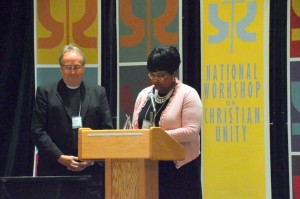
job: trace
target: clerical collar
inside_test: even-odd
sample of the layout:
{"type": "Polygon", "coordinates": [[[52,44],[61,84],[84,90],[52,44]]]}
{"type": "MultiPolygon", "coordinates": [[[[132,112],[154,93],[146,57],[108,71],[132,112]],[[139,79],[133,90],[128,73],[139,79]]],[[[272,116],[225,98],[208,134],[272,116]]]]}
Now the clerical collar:
{"type": "Polygon", "coordinates": [[[65,85],[70,89],[75,89],[79,88],[80,84],[79,86],[72,87],[72,86],[65,85]]]}

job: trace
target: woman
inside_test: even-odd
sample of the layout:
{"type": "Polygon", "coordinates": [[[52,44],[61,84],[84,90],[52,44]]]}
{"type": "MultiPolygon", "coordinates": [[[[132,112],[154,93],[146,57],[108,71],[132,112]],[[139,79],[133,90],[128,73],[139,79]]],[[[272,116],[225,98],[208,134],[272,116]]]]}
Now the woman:
{"type": "Polygon", "coordinates": [[[199,96],[196,90],[178,80],[176,76],[181,60],[177,49],[172,46],[161,46],[155,48],[150,54],[147,61],[147,68],[149,72],[148,77],[153,85],[142,90],[137,97],[134,110],[132,123],[135,129],[147,129],[154,125],[162,128],[179,143],[185,148],[185,159],[181,161],[159,161],[159,199],[179,198],[186,199],[197,199],[201,198],[200,168],[200,132],[202,117],[202,104],[199,96]],[[152,106],[151,100],[148,100],[150,95],[154,96],[155,106],[154,110],[152,106]]]}

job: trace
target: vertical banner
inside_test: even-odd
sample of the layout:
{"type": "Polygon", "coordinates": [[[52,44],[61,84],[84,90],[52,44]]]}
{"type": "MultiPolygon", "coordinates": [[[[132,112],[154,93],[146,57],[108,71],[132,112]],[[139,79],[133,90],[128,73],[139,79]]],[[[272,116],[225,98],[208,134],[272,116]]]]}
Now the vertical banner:
{"type": "MultiPolygon", "coordinates": [[[[177,47],[180,53],[181,51],[181,47],[182,35],[181,31],[182,27],[181,0],[117,0],[117,37],[118,81],[118,105],[117,109],[118,113],[117,127],[122,128],[126,119],[126,114],[132,116],[135,100],[139,92],[145,87],[150,85],[147,74],[146,64],[148,55],[155,46],[160,45],[172,45],[177,47]]],[[[181,68],[180,66],[179,76],[181,76],[181,68]]]]}
{"type": "Polygon", "coordinates": [[[288,0],[288,17],[287,15],[288,22],[287,33],[288,37],[287,42],[287,47],[288,51],[287,55],[288,77],[287,76],[288,82],[288,119],[289,143],[290,181],[290,197],[296,199],[300,199],[300,138],[300,77],[300,0],[288,0]]]}
{"type": "MultiPolygon", "coordinates": [[[[61,77],[59,62],[59,56],[64,46],[68,44],[72,44],[80,48],[84,52],[86,57],[85,74],[83,78],[86,83],[100,83],[101,71],[101,0],[78,0],[74,1],[68,0],[34,0],[34,33],[35,55],[35,80],[36,86],[47,83],[58,81],[61,77]]],[[[35,176],[37,156],[37,149],[35,152],[33,175],[35,176]]]]}
{"type": "Polygon", "coordinates": [[[260,199],[271,198],[269,135],[269,0],[256,1],[250,0],[241,1],[233,0],[202,0],[201,5],[201,72],[203,110],[202,149],[202,174],[203,196],[207,199],[242,199],[250,198],[260,199]]]}

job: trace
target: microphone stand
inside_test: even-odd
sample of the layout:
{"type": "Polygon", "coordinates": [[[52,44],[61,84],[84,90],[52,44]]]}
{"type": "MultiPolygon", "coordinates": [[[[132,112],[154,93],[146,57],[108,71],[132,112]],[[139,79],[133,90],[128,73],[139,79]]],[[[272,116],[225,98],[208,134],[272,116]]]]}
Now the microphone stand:
{"type": "Polygon", "coordinates": [[[149,93],[148,95],[148,99],[152,100],[151,101],[151,103],[153,111],[151,112],[150,113],[150,122],[149,120],[151,127],[155,127],[155,121],[156,111],[155,102],[154,98],[156,97],[153,93],[149,93]]]}
{"type": "Polygon", "coordinates": [[[155,127],[155,120],[156,110],[155,112],[154,110],[150,112],[150,121],[151,127],[155,127]]]}

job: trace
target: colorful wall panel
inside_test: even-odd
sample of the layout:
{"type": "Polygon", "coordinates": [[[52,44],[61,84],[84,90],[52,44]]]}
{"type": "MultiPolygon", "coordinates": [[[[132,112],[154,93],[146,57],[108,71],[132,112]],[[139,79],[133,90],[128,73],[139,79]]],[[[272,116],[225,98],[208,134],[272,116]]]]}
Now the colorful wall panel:
{"type": "Polygon", "coordinates": [[[202,147],[202,182],[204,198],[240,199],[249,198],[262,199],[271,198],[269,135],[269,37],[269,0],[253,1],[247,0],[241,1],[204,0],[201,3],[201,81],[203,108],[202,147]]]}
{"type": "Polygon", "coordinates": [[[287,55],[288,83],[288,115],[289,149],[290,175],[290,197],[296,199],[300,199],[300,91],[299,93],[300,87],[300,0],[289,0],[288,3],[288,17],[287,15],[288,22],[287,33],[288,37],[287,41],[288,51],[287,55]]]}
{"type": "Polygon", "coordinates": [[[72,44],[80,48],[85,53],[87,62],[86,67],[86,73],[84,80],[91,83],[100,83],[101,47],[101,6],[101,0],[78,0],[74,1],[68,0],[35,0],[34,5],[35,17],[34,15],[35,25],[35,53],[36,75],[36,83],[37,85],[58,80],[61,77],[59,69],[58,58],[63,47],[67,44],[72,44]]]}
{"type": "Polygon", "coordinates": [[[117,127],[122,128],[126,118],[126,114],[132,117],[135,100],[139,91],[140,91],[150,83],[147,76],[146,64],[148,55],[156,45],[171,45],[176,46],[181,53],[181,45],[182,37],[181,28],[182,24],[181,17],[181,0],[117,0],[117,33],[118,45],[117,47],[118,59],[118,116],[117,127]]]}

